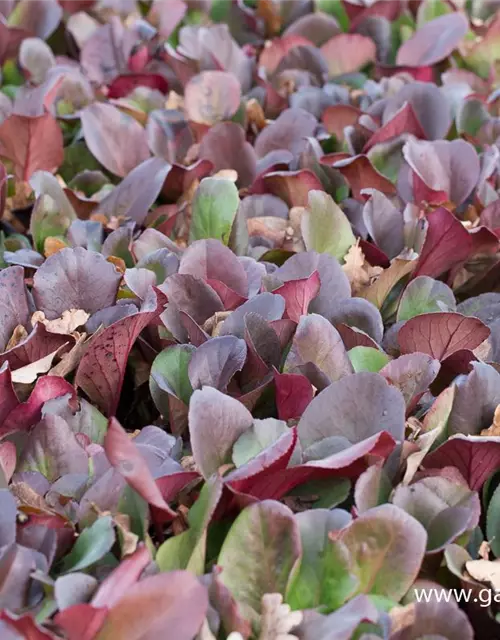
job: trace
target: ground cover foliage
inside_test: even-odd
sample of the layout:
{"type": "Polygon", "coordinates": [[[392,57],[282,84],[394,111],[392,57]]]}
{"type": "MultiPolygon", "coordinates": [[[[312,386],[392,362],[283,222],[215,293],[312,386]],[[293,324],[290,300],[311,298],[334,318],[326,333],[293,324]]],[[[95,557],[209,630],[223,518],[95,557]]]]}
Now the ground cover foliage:
{"type": "Polygon", "coordinates": [[[0,213],[0,636],[5,639],[134,640],[390,640],[499,638],[500,570],[500,15],[497,2],[307,0],[7,1],[0,2],[0,213]],[[418,589],[454,589],[467,588],[470,602],[417,600],[418,589]]]}

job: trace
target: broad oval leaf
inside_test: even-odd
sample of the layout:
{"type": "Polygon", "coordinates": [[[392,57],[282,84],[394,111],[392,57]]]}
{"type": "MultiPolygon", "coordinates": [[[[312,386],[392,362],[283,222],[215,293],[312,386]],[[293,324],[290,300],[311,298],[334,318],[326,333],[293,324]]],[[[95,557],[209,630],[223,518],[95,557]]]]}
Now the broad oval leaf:
{"type": "Polygon", "coordinates": [[[213,125],[223,120],[229,120],[236,112],[240,106],[241,94],[241,87],[237,78],[231,73],[223,71],[205,71],[191,78],[185,89],[185,106],[188,119],[201,124],[213,125]]]}
{"type": "Polygon", "coordinates": [[[149,158],[150,154],[145,129],[132,117],[126,114],[111,104],[101,103],[94,103],[81,111],[81,119],[84,138],[89,149],[96,159],[108,170],[117,176],[124,177],[136,167],[149,158]]]}
{"type": "Polygon", "coordinates": [[[45,313],[46,317],[50,320],[60,317],[64,311],[71,309],[82,309],[92,314],[106,307],[112,306],[115,302],[121,277],[120,273],[98,253],[78,247],[74,249],[65,248],[50,256],[36,272],[33,281],[33,294],[37,307],[45,313]]]}
{"type": "Polygon", "coordinates": [[[426,23],[416,31],[414,35],[403,43],[399,49],[396,58],[396,65],[414,67],[434,65],[450,55],[466,34],[469,28],[468,20],[462,13],[454,12],[439,17],[426,23]]]}
{"type": "Polygon", "coordinates": [[[413,583],[419,572],[425,553],[427,541],[427,534],[424,528],[417,520],[394,505],[385,504],[369,510],[362,514],[341,532],[340,539],[350,552],[353,564],[351,569],[360,581],[359,592],[383,596],[399,601],[413,583]]]}
{"type": "Polygon", "coordinates": [[[193,454],[198,467],[205,478],[209,478],[214,473],[223,465],[231,461],[231,454],[234,443],[253,423],[253,418],[250,412],[237,400],[226,395],[211,387],[204,387],[203,389],[194,391],[189,404],[189,429],[193,454]]]}
{"type": "Polygon", "coordinates": [[[190,231],[190,241],[212,238],[222,241],[226,246],[229,242],[231,230],[239,204],[238,190],[232,180],[221,178],[204,178],[196,191],[192,204],[192,215],[190,231]]]}
{"type": "Polygon", "coordinates": [[[237,371],[241,371],[245,363],[247,353],[247,349],[245,341],[232,336],[219,336],[211,339],[198,347],[189,360],[188,369],[189,379],[194,389],[208,386],[213,387],[221,391],[225,391],[229,382],[237,371]]]}
{"type": "Polygon", "coordinates": [[[381,431],[387,431],[398,441],[402,441],[404,436],[405,406],[403,397],[399,390],[389,385],[380,374],[368,372],[361,372],[343,378],[333,383],[317,395],[305,410],[297,427],[300,440],[304,448],[329,437],[342,436],[352,443],[360,442],[381,431]]]}
{"type": "Polygon", "coordinates": [[[456,303],[454,295],[451,289],[444,283],[427,276],[419,276],[408,284],[401,298],[398,308],[397,317],[397,321],[405,321],[422,314],[433,312],[452,311],[456,311],[456,303]]]}
{"type": "Polygon", "coordinates": [[[240,515],[233,524],[222,546],[217,563],[222,569],[220,579],[248,614],[255,612],[260,613],[262,596],[267,593],[280,593],[284,595],[290,575],[301,555],[301,543],[299,530],[291,510],[278,502],[268,500],[248,506],[240,515]]]}
{"type": "Polygon", "coordinates": [[[324,192],[314,190],[309,192],[308,201],[308,206],[301,217],[301,229],[306,249],[329,254],[341,261],[355,242],[355,238],[348,219],[340,208],[329,195],[324,192]]]}

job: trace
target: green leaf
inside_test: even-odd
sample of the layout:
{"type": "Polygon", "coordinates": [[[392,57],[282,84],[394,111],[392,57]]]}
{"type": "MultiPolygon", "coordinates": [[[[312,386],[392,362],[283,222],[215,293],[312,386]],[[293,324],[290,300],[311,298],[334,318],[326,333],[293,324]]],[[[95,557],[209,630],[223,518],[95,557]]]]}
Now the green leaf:
{"type": "Polygon", "coordinates": [[[149,507],[147,503],[131,486],[127,484],[122,492],[118,506],[117,511],[122,514],[128,515],[130,520],[130,531],[139,537],[139,540],[144,541],[146,536],[147,531],[149,524],[149,507]]]}
{"type": "Polygon", "coordinates": [[[348,351],[348,356],[356,373],[363,371],[375,372],[376,373],[386,365],[391,359],[383,352],[373,347],[357,346],[348,351]]]}
{"type": "Polygon", "coordinates": [[[322,191],[313,190],[309,192],[308,205],[301,218],[301,229],[306,249],[329,254],[342,261],[349,249],[356,241],[348,219],[340,208],[329,195],[322,191]]]}
{"type": "Polygon", "coordinates": [[[421,314],[446,311],[455,311],[456,307],[456,303],[454,295],[451,289],[444,283],[427,276],[419,276],[410,282],[404,291],[399,304],[397,315],[397,321],[405,321],[421,314]]]}
{"type": "Polygon", "coordinates": [[[335,18],[344,32],[348,32],[350,22],[343,3],[338,0],[316,0],[316,6],[318,10],[331,15],[335,18]]]}
{"type": "Polygon", "coordinates": [[[240,201],[236,185],[229,179],[209,177],[202,180],[195,194],[192,205],[192,218],[190,230],[190,241],[212,238],[217,239],[228,245],[232,227],[240,201]]]}
{"type": "Polygon", "coordinates": [[[102,170],[102,166],[93,156],[83,141],[79,141],[67,146],[64,150],[64,159],[63,163],[59,169],[59,173],[68,185],[74,179],[77,174],[85,170],[94,171],[98,171],[102,170]]]}
{"type": "Polygon", "coordinates": [[[189,529],[180,534],[170,538],[160,546],[155,558],[160,570],[165,572],[180,569],[187,569],[198,575],[203,575],[205,567],[207,528],[222,494],[222,479],[218,476],[212,476],[204,485],[197,500],[190,510],[188,518],[189,529]]]}
{"type": "Polygon", "coordinates": [[[285,422],[271,418],[261,420],[255,420],[252,426],[240,436],[233,446],[232,460],[236,467],[239,468],[275,442],[282,435],[289,430],[285,422]]]}
{"type": "Polygon", "coordinates": [[[63,573],[83,570],[93,565],[104,557],[111,549],[115,542],[115,532],[112,517],[108,515],[99,518],[88,528],[82,531],[71,551],[64,559],[62,565],[63,573]]]}
{"type": "Polygon", "coordinates": [[[241,512],[233,524],[222,547],[217,563],[222,569],[219,579],[226,586],[243,609],[243,615],[253,617],[255,612],[260,613],[262,596],[267,593],[285,593],[290,575],[301,555],[301,546],[300,533],[292,511],[280,503],[269,499],[261,502],[250,505],[241,512]]]}
{"type": "Polygon", "coordinates": [[[173,345],[162,351],[154,360],[151,370],[151,378],[161,392],[172,395],[181,400],[184,404],[188,405],[193,391],[188,374],[188,366],[195,347],[191,345],[173,345]]]}
{"type": "Polygon", "coordinates": [[[486,536],[495,557],[500,558],[500,485],[493,494],[488,506],[486,518],[486,536]]]}
{"type": "Polygon", "coordinates": [[[35,250],[43,254],[45,241],[49,237],[64,237],[65,233],[76,216],[73,211],[73,216],[68,215],[67,211],[63,211],[56,202],[50,195],[46,194],[40,196],[37,200],[33,209],[30,222],[30,229],[33,239],[35,250]]]}
{"type": "Polygon", "coordinates": [[[351,481],[346,478],[322,478],[324,479],[313,480],[302,484],[291,491],[288,495],[300,498],[314,509],[332,509],[345,501],[349,495],[351,487],[351,481]]]}
{"type": "Polygon", "coordinates": [[[299,567],[292,577],[287,592],[286,600],[293,610],[298,610],[322,607],[322,614],[335,610],[353,595],[358,585],[358,581],[350,570],[351,561],[347,548],[341,543],[333,543],[329,536],[330,532],[343,528],[351,519],[349,514],[342,510],[333,510],[315,509],[300,513],[295,516],[300,531],[302,546],[302,556],[299,567]]]}
{"type": "Polygon", "coordinates": [[[451,6],[443,0],[434,0],[431,2],[424,2],[420,4],[417,13],[417,28],[421,27],[426,23],[432,21],[432,20],[441,16],[452,12],[451,6]]]}
{"type": "Polygon", "coordinates": [[[423,526],[413,517],[394,505],[385,504],[369,510],[362,514],[341,532],[341,540],[349,550],[353,563],[352,571],[359,579],[358,592],[385,596],[398,601],[407,592],[419,573],[426,550],[427,534],[423,526]]]}

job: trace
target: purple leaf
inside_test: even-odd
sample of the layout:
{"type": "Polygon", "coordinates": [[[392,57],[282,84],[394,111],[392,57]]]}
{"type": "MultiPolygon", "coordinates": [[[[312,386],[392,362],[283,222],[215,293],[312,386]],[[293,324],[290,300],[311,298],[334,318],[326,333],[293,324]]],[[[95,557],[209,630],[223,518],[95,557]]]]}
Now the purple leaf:
{"type": "Polygon", "coordinates": [[[230,397],[211,387],[204,387],[203,389],[194,391],[190,401],[189,410],[189,428],[193,453],[197,465],[203,475],[207,479],[223,465],[231,460],[232,446],[244,431],[252,426],[253,418],[249,411],[237,400],[230,397]]]}
{"type": "Polygon", "coordinates": [[[198,347],[191,357],[188,367],[188,373],[193,389],[197,389],[206,386],[213,387],[221,391],[225,391],[234,374],[242,369],[246,359],[247,349],[245,341],[231,336],[214,337],[198,347]]]}
{"type": "Polygon", "coordinates": [[[396,58],[396,65],[415,67],[433,65],[448,57],[459,44],[467,33],[469,26],[466,16],[457,12],[443,15],[428,22],[418,29],[415,34],[403,43],[399,49],[396,58]]]}
{"type": "Polygon", "coordinates": [[[236,170],[238,177],[237,183],[239,187],[249,187],[255,179],[257,170],[257,158],[253,147],[246,141],[245,132],[241,126],[234,122],[222,122],[212,127],[204,137],[200,145],[198,157],[211,161],[215,172],[226,169],[236,170]]]}
{"type": "Polygon", "coordinates": [[[103,214],[109,218],[113,216],[123,216],[129,218],[139,224],[143,224],[149,210],[157,198],[161,191],[171,167],[167,162],[160,158],[148,158],[133,168],[125,177],[107,196],[100,201],[94,212],[103,214]]]}
{"type": "Polygon", "coordinates": [[[297,157],[303,149],[305,144],[305,138],[313,136],[317,125],[316,118],[301,108],[291,108],[282,112],[275,122],[265,128],[258,136],[255,143],[255,151],[260,159],[270,152],[276,150],[288,150],[297,157]]]}
{"type": "Polygon", "coordinates": [[[30,318],[30,312],[26,290],[24,283],[24,269],[19,266],[13,266],[2,270],[0,273],[0,349],[3,352],[14,330],[18,325],[27,326],[30,318]]]}
{"type": "Polygon", "coordinates": [[[50,320],[60,317],[64,311],[71,309],[82,309],[91,314],[99,310],[114,304],[121,279],[121,275],[112,264],[106,261],[100,254],[78,247],[74,249],[65,248],[50,256],[36,272],[33,281],[33,294],[37,307],[45,313],[46,317],[50,320]]]}
{"type": "Polygon", "coordinates": [[[93,155],[106,169],[117,176],[124,177],[136,167],[149,158],[150,154],[145,129],[133,118],[112,105],[104,103],[94,103],[82,110],[81,115],[82,129],[86,144],[93,155]]]}
{"type": "Polygon", "coordinates": [[[78,443],[67,422],[58,416],[47,415],[30,433],[20,459],[18,469],[20,471],[40,471],[50,482],[54,482],[62,476],[70,473],[79,474],[88,474],[88,455],[78,443]]]}
{"type": "Polygon", "coordinates": [[[248,279],[245,270],[231,250],[215,239],[194,241],[182,256],[179,268],[179,274],[186,274],[203,279],[210,279],[219,280],[239,294],[246,297],[248,290],[248,279]]]}
{"type": "Polygon", "coordinates": [[[404,398],[399,390],[389,385],[380,374],[368,372],[362,372],[342,378],[331,384],[317,395],[305,410],[298,425],[298,433],[300,441],[305,448],[325,438],[340,436],[346,438],[352,443],[358,443],[381,431],[388,431],[398,442],[404,439],[405,407],[404,398]]]}
{"type": "Polygon", "coordinates": [[[306,373],[308,365],[312,365],[321,377],[325,376],[326,380],[322,387],[353,373],[352,366],[339,333],[328,320],[316,314],[301,316],[284,367],[285,372],[295,373],[300,372],[306,373]]]}
{"type": "Polygon", "coordinates": [[[179,310],[189,315],[197,324],[202,324],[216,313],[225,310],[219,297],[209,285],[199,277],[187,274],[178,273],[173,275],[166,279],[159,289],[166,294],[170,303],[174,303],[179,310]]]}
{"type": "Polygon", "coordinates": [[[250,313],[254,313],[258,314],[268,321],[274,321],[282,318],[285,308],[285,300],[280,295],[276,295],[272,293],[265,292],[255,296],[233,311],[227,319],[223,323],[220,331],[220,335],[233,335],[243,339],[245,330],[245,316],[250,313]]]}

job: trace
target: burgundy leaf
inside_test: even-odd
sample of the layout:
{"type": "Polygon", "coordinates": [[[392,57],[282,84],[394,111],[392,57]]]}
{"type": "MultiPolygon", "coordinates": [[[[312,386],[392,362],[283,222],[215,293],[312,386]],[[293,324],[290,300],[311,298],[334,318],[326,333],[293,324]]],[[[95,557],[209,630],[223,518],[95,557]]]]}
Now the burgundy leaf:
{"type": "Polygon", "coordinates": [[[108,612],[107,608],[95,608],[89,604],[83,603],[71,606],[63,610],[58,612],[54,619],[57,625],[61,627],[66,633],[69,640],[94,640],[99,632],[107,616],[108,612]]]}
{"type": "Polygon", "coordinates": [[[350,186],[355,199],[363,201],[361,189],[375,189],[386,194],[394,194],[396,191],[394,184],[376,170],[369,159],[366,155],[360,155],[339,159],[336,154],[330,154],[325,156],[320,160],[320,164],[333,167],[339,170],[348,182],[350,186]]]}
{"type": "Polygon", "coordinates": [[[472,350],[479,346],[490,334],[490,330],[478,319],[451,312],[449,313],[428,313],[417,316],[407,321],[399,330],[398,339],[401,353],[406,354],[417,352],[425,353],[441,361],[457,351],[464,349],[472,350]]]}
{"type": "Polygon", "coordinates": [[[127,316],[114,323],[99,333],[92,339],[79,364],[75,379],[76,386],[82,388],[89,397],[95,403],[109,416],[114,414],[119,401],[129,353],[132,347],[142,330],[161,314],[166,298],[160,291],[151,290],[140,310],[136,314],[127,316]]]}
{"type": "Polygon", "coordinates": [[[285,299],[285,313],[284,317],[292,320],[298,323],[302,315],[306,315],[308,310],[309,304],[318,294],[320,289],[320,280],[318,271],[314,271],[307,279],[292,280],[285,282],[282,286],[276,289],[272,293],[280,295],[285,299]]]}
{"type": "Polygon", "coordinates": [[[108,98],[113,99],[117,99],[128,96],[131,93],[138,87],[147,87],[151,89],[157,90],[164,94],[168,93],[169,86],[167,79],[158,74],[142,73],[132,73],[125,75],[121,75],[114,79],[108,88],[108,98]]]}
{"type": "Polygon", "coordinates": [[[428,227],[424,243],[414,272],[413,277],[425,275],[432,277],[437,277],[463,262],[468,258],[472,250],[473,243],[470,235],[461,223],[443,206],[427,214],[428,227]]]}
{"type": "Polygon", "coordinates": [[[18,616],[4,609],[0,613],[0,620],[10,628],[15,630],[13,637],[23,638],[25,640],[53,640],[54,636],[38,625],[33,617],[29,614],[18,616]]]}
{"type": "Polygon", "coordinates": [[[27,430],[40,420],[42,407],[46,401],[68,394],[76,396],[74,387],[61,377],[53,376],[45,376],[38,379],[32,392],[27,401],[19,404],[8,414],[5,420],[0,427],[0,437],[3,437],[13,432],[27,430]]]}
{"type": "Polygon", "coordinates": [[[274,373],[274,378],[276,393],[276,403],[279,419],[286,421],[300,418],[307,407],[313,398],[314,393],[312,385],[304,375],[289,373],[281,374],[275,370],[274,373]]]}
{"type": "Polygon", "coordinates": [[[28,337],[11,349],[6,351],[0,355],[0,366],[8,362],[11,370],[13,371],[42,359],[55,351],[59,350],[66,344],[68,351],[75,343],[75,339],[73,336],[53,333],[46,330],[45,326],[41,323],[37,323],[34,329],[28,337]]]}
{"type": "Polygon", "coordinates": [[[500,467],[500,440],[496,438],[465,436],[460,434],[452,437],[446,442],[425,457],[422,465],[427,469],[441,469],[452,466],[458,469],[467,482],[471,490],[478,491],[490,475],[500,467]]]}
{"type": "Polygon", "coordinates": [[[367,153],[374,145],[386,142],[403,134],[410,134],[420,139],[426,139],[426,135],[410,103],[406,103],[386,124],[372,135],[363,148],[363,153],[367,153]]]}

